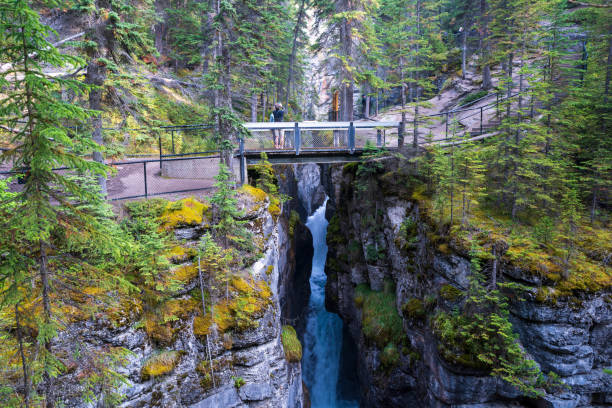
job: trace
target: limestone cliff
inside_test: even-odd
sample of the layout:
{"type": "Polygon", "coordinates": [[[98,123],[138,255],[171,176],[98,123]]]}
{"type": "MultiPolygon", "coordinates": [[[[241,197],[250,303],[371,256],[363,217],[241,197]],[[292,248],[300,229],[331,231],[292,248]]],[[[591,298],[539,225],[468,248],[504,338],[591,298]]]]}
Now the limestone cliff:
{"type": "MultiPolygon", "coordinates": [[[[302,384],[300,362],[287,356],[281,338],[280,297],[287,290],[279,283],[286,281],[293,268],[289,260],[295,250],[288,231],[288,220],[283,216],[268,210],[268,198],[263,191],[249,187],[242,190],[238,205],[246,211],[244,217],[255,237],[261,237],[259,254],[241,270],[233,270],[227,289],[233,302],[220,300],[214,311],[202,316],[197,256],[194,258],[196,243],[208,229],[207,206],[192,199],[181,203],[193,209],[193,217],[183,214],[175,217],[178,221],[172,229],[179,246],[170,251],[171,269],[182,283],[171,296],[153,310],[145,306],[144,292],[124,301],[125,307],[114,319],[106,315],[74,322],[61,331],[53,346],[56,351],[69,356],[81,350],[106,350],[112,347],[123,347],[131,352],[124,367],[117,370],[129,380],[119,391],[125,395],[121,407],[302,407],[302,384]]],[[[83,370],[67,370],[58,380],[62,385],[60,398],[66,406],[93,406],[82,402],[83,370]]],[[[204,287],[210,283],[205,275],[204,287]]],[[[101,404],[104,397],[96,396],[101,404]]]]}
{"type": "Polygon", "coordinates": [[[363,394],[363,407],[447,406],[500,408],[513,406],[572,407],[606,406],[612,403],[612,377],[602,370],[612,365],[612,299],[609,285],[592,290],[579,287],[553,300],[542,297],[544,278],[531,274],[505,256],[486,261],[483,269],[487,275],[494,274],[498,282],[523,283],[528,288],[519,295],[509,295],[511,329],[520,336],[520,345],[540,367],[543,373],[555,372],[566,385],[551,390],[542,385],[540,397],[525,398],[518,390],[465,356],[442,353],[441,341],[434,327],[434,316],[443,311],[450,313],[462,307],[470,281],[470,256],[467,250],[449,237],[438,236],[418,190],[414,190],[397,160],[386,160],[366,186],[361,186],[353,164],[332,166],[323,179],[329,195],[328,217],[327,302],[328,309],[336,311],[348,326],[359,351],[359,376],[363,394]]]}

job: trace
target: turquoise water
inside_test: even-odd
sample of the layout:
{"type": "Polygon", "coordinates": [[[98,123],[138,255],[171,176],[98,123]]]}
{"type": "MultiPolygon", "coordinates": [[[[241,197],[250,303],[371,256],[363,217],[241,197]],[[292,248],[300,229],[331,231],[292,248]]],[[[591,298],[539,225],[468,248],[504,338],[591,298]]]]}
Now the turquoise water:
{"type": "Polygon", "coordinates": [[[306,225],[312,233],[314,251],[310,281],[311,294],[308,307],[308,312],[304,337],[304,356],[302,361],[303,379],[309,390],[312,408],[351,408],[360,406],[357,401],[340,400],[338,396],[338,381],[340,370],[340,360],[342,344],[342,321],[338,315],[325,310],[325,291],[326,277],[324,269],[327,254],[326,235],[328,222],[325,218],[326,202],[308,218],[306,225]]]}

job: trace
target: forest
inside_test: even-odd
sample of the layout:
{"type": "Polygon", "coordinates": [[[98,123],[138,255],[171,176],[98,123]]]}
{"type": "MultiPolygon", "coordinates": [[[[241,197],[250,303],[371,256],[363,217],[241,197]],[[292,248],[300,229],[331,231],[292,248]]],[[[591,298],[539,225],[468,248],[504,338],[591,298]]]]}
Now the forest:
{"type": "MultiPolygon", "coordinates": [[[[612,4],[605,0],[233,0],[0,0],[0,405],[5,407],[118,406],[124,401],[132,352],[122,345],[86,346],[75,326],[102,320],[110,332],[126,325],[143,332],[161,352],[150,357],[142,378],[156,377],[154,363],[176,366],[185,352],[170,349],[188,319],[197,339],[232,345],[228,333],[256,329],[251,323],[273,304],[269,281],[243,278],[239,273],[266,253],[264,226],[254,218],[287,217],[291,233],[297,222],[287,203],[293,198],[278,191],[282,181],[264,155],[248,185],[239,187],[230,168],[239,139],[251,137],[243,122],[267,122],[275,102],[285,105],[285,121],[328,120],[333,93],[339,95],[338,121],[377,120],[389,111],[398,112],[401,129],[396,150],[368,146],[361,161],[344,169],[355,173],[354,191],[364,196],[364,207],[374,202],[375,180],[385,170],[378,160],[393,155],[410,174],[401,187],[428,212],[433,235],[446,237],[472,257],[475,272],[466,308],[484,320],[474,324],[463,311],[431,313],[431,329],[440,340],[439,351],[447,361],[487,370],[534,398],[540,396],[544,376],[515,341],[508,315],[506,290],[523,290],[498,281],[497,266],[503,260],[538,276],[537,300],[555,305],[560,299],[572,299],[579,310],[583,293],[602,293],[612,300],[612,89],[612,4]],[[114,205],[107,200],[107,180],[116,171],[109,163],[135,154],[156,155],[160,126],[203,124],[210,126],[202,139],[181,138],[178,145],[220,151],[220,165],[211,197],[174,201],[151,199],[114,205]],[[467,79],[479,88],[459,97],[465,105],[493,93],[503,97],[494,131],[486,139],[474,140],[451,116],[446,144],[436,143],[432,134],[421,139],[418,120],[442,92],[467,79]],[[204,224],[206,232],[191,247],[175,237],[174,228],[204,224]],[[492,328],[506,338],[497,342],[479,337],[479,331],[492,328]],[[472,351],[468,364],[456,356],[461,344],[472,351]],[[244,204],[244,197],[266,204],[266,211],[244,204]],[[480,274],[480,263],[494,263],[492,275],[480,274]],[[244,215],[249,207],[258,217],[244,215]],[[75,343],[70,355],[65,344],[75,343]],[[62,394],[70,382],[70,395],[62,394]]],[[[197,369],[206,392],[218,385],[209,346],[197,369]]],[[[558,375],[546,374],[547,385],[556,388],[558,375]]],[[[402,234],[413,231],[412,221],[402,224],[402,234]]],[[[358,285],[366,304],[372,294],[358,285]]],[[[232,381],[240,390],[242,378],[233,374],[232,381]]],[[[295,348],[295,330],[289,325],[290,340],[295,348]]],[[[376,248],[367,263],[378,263],[376,248]]]]}

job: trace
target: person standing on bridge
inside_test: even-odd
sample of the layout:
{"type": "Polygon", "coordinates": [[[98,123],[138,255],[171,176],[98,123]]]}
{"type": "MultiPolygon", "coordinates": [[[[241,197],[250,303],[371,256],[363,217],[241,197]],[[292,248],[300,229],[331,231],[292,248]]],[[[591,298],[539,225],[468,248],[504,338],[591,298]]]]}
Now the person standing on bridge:
{"type": "MultiPolygon", "coordinates": [[[[272,129],[273,136],[274,140],[274,145],[275,149],[282,149],[284,146],[284,133],[283,129],[272,129]]],[[[275,103],[274,110],[271,116],[271,120],[273,117],[273,122],[283,122],[284,112],[283,108],[281,103],[275,103]]]]}

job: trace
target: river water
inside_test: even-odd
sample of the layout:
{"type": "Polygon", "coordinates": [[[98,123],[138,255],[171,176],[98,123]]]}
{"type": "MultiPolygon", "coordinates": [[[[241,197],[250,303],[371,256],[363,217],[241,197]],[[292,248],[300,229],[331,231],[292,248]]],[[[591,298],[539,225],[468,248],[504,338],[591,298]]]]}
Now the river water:
{"type": "Polygon", "coordinates": [[[324,306],[326,277],[324,269],[327,254],[326,235],[328,222],[325,217],[326,202],[308,218],[306,225],[312,234],[314,251],[310,281],[311,294],[308,307],[308,311],[303,342],[304,348],[302,367],[304,381],[309,390],[312,408],[351,408],[359,406],[357,401],[352,397],[348,400],[341,398],[338,385],[341,372],[340,362],[343,342],[343,323],[339,316],[326,310],[324,306]]]}

